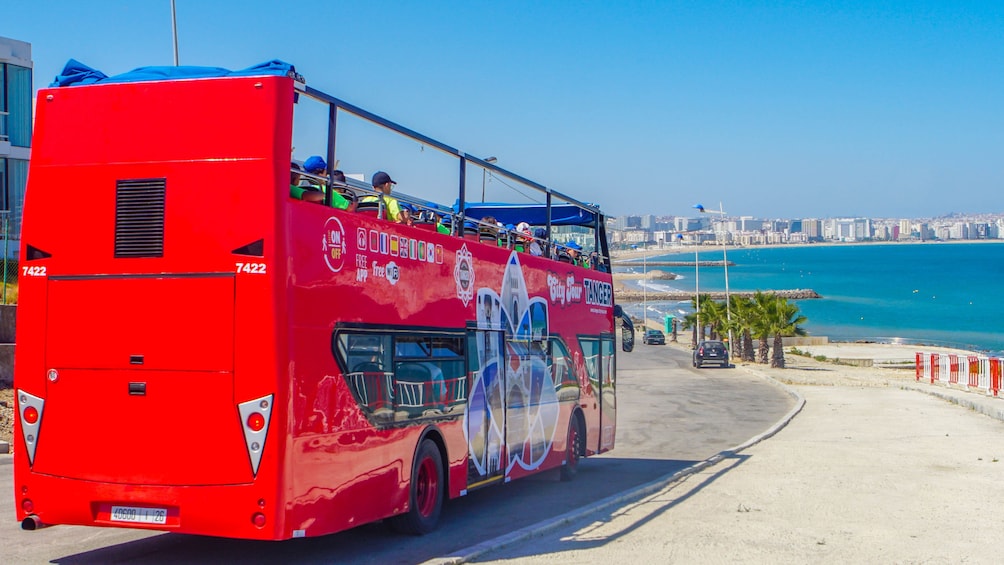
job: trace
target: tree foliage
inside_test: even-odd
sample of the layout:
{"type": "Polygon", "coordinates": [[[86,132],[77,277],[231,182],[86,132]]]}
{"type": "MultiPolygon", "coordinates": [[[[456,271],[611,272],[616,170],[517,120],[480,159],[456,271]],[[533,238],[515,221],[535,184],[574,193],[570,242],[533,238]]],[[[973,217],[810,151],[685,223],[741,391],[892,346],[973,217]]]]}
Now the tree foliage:
{"type": "Polygon", "coordinates": [[[770,363],[771,367],[784,368],[785,364],[782,337],[807,334],[801,326],[808,319],[799,313],[798,306],[782,297],[757,291],[753,297],[731,296],[728,309],[724,301],[714,301],[707,295],[701,295],[698,309],[696,300],[692,298],[691,303],[696,310],[684,318],[684,328],[694,328],[693,346],[703,339],[705,327],[710,330],[711,339],[719,339],[730,334],[738,337],[738,343],[732,343],[733,355],[737,355],[744,361],[756,361],[763,364],[770,363]],[[754,351],[753,339],[758,340],[758,348],[754,351]],[[697,328],[698,316],[701,328],[697,328]]]}

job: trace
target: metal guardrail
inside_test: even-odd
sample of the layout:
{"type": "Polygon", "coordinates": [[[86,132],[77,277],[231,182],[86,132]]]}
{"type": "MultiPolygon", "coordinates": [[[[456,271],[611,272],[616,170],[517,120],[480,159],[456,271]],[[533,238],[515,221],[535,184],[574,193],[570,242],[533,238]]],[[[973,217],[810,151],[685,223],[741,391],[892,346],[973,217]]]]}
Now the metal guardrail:
{"type": "Polygon", "coordinates": [[[0,244],[3,255],[2,272],[2,286],[0,286],[0,304],[17,304],[18,288],[18,278],[19,270],[17,256],[17,234],[11,234],[11,211],[0,211],[0,234],[4,240],[0,244]],[[11,240],[14,235],[14,241],[11,240]]]}
{"type": "Polygon", "coordinates": [[[917,352],[915,360],[916,365],[915,376],[917,381],[925,380],[933,384],[955,385],[997,397],[1002,387],[1002,376],[1004,376],[1004,359],[982,355],[969,355],[917,352]]]}

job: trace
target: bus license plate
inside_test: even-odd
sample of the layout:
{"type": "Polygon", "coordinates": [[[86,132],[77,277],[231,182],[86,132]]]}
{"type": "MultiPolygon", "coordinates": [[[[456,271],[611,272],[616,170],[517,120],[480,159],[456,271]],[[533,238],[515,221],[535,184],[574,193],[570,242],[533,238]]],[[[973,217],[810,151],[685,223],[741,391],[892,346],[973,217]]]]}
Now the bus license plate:
{"type": "Polygon", "coordinates": [[[167,510],[160,508],[129,507],[127,506],[112,506],[111,511],[111,521],[153,524],[166,524],[167,510]]]}

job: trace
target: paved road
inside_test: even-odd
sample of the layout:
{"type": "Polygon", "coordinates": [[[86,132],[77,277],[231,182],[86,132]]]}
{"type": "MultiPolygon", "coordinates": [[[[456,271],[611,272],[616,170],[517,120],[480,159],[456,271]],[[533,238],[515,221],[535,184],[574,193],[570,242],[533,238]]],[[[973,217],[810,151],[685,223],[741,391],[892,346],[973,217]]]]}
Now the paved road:
{"type": "MultiPolygon", "coordinates": [[[[446,504],[439,530],[423,537],[403,537],[388,531],[382,524],[372,524],[323,538],[291,540],[279,543],[217,539],[131,530],[57,526],[33,532],[22,531],[14,520],[13,496],[0,496],[0,515],[6,518],[0,531],[4,563],[217,562],[267,563],[285,561],[304,563],[414,563],[429,560],[568,512],[590,502],[628,490],[684,468],[763,432],[790,410],[794,402],[784,391],[743,371],[711,369],[696,370],[690,367],[689,354],[671,347],[640,345],[634,353],[619,355],[617,448],[609,454],[585,460],[574,483],[560,483],[555,473],[482,490],[446,504]]],[[[12,492],[12,472],[10,455],[0,456],[0,484],[12,492]]]]}

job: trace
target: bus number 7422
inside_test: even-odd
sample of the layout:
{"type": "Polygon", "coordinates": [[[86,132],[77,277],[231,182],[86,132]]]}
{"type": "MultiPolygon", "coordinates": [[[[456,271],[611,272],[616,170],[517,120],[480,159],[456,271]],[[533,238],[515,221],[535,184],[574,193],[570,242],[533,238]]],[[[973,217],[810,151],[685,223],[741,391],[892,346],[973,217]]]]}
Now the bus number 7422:
{"type": "Polygon", "coordinates": [[[248,263],[236,262],[236,273],[261,274],[266,274],[266,264],[257,262],[253,263],[248,263]]]}

